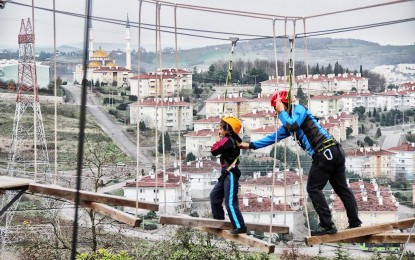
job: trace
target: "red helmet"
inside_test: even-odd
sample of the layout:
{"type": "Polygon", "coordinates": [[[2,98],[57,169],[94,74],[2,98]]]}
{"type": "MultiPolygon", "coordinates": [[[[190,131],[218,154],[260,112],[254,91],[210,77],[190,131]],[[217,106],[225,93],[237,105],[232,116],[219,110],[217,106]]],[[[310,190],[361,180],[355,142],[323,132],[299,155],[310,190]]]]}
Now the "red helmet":
{"type": "Polygon", "coordinates": [[[274,93],[271,98],[271,106],[274,107],[276,106],[277,102],[282,102],[288,104],[288,96],[289,92],[286,90],[281,90],[274,93]]]}

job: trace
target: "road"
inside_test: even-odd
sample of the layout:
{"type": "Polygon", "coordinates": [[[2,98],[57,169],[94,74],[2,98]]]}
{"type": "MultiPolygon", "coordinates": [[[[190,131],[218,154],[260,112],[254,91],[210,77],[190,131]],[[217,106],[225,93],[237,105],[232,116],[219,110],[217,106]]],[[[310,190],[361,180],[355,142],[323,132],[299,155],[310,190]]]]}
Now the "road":
{"type": "MultiPolygon", "coordinates": [[[[125,133],[125,129],[112,119],[104,109],[100,106],[100,102],[95,96],[95,94],[88,92],[87,97],[87,111],[101,128],[117,145],[120,149],[128,155],[135,160],[137,160],[137,146],[135,142],[129,138],[129,136],[125,133]]],[[[66,92],[67,98],[69,104],[80,105],[81,103],[81,87],[77,85],[68,84],[63,86],[66,92]]],[[[150,169],[152,164],[152,160],[147,157],[146,155],[141,152],[139,156],[139,161],[140,167],[146,169],[150,169]]]]}

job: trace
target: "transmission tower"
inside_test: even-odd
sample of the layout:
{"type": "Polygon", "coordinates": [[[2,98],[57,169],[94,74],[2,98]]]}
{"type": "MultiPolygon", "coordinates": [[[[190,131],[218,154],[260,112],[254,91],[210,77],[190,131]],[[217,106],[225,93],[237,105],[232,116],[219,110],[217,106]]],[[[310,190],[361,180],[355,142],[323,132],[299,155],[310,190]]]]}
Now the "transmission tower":
{"type": "MultiPolygon", "coordinates": [[[[47,183],[51,183],[52,181],[50,166],[48,155],[43,122],[39,100],[34,45],[35,47],[35,36],[32,29],[30,18],[26,21],[22,19],[21,24],[20,32],[18,36],[19,50],[18,75],[18,91],[16,99],[16,106],[13,126],[12,139],[9,155],[9,161],[7,170],[10,177],[25,177],[38,182],[47,183]],[[30,109],[34,113],[29,113],[30,109]]],[[[3,207],[12,200],[16,200],[5,214],[5,221],[4,225],[0,226],[0,233],[2,240],[2,245],[0,253],[4,253],[5,243],[12,242],[8,239],[9,227],[19,203],[22,194],[15,191],[7,191],[3,198],[3,207]]],[[[44,204],[49,205],[49,201],[44,204]]]]}

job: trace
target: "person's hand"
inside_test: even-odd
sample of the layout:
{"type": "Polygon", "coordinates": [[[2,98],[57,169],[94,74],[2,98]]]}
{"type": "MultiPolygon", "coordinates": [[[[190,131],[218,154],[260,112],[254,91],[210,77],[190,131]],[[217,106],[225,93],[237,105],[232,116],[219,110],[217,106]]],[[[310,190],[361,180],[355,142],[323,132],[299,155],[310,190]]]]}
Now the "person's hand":
{"type": "Polygon", "coordinates": [[[217,142],[221,140],[221,137],[219,133],[218,136],[217,135],[216,140],[217,142]]]}
{"type": "Polygon", "coordinates": [[[285,110],[284,104],[282,102],[278,102],[275,107],[275,111],[278,113],[279,113],[285,110]]]}
{"type": "Polygon", "coordinates": [[[250,143],[242,142],[238,144],[238,147],[242,149],[249,149],[249,144],[250,143]]]}

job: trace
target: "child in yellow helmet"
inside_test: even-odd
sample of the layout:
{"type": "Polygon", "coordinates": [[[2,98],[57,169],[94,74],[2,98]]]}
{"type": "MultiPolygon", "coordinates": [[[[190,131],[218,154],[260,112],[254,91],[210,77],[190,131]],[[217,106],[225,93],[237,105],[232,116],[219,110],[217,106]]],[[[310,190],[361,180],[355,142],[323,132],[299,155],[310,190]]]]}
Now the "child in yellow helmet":
{"type": "Polygon", "coordinates": [[[240,120],[234,117],[223,117],[220,122],[219,127],[219,133],[217,142],[211,147],[211,153],[215,156],[220,155],[220,161],[222,168],[221,175],[210,194],[211,205],[213,217],[215,219],[224,220],[225,216],[222,204],[225,200],[225,205],[230,219],[234,229],[229,232],[232,234],[239,234],[247,232],[243,217],[239,209],[238,196],[239,180],[241,173],[238,167],[239,161],[240,149],[237,144],[243,141],[241,139],[238,135],[242,126],[240,120]]]}

